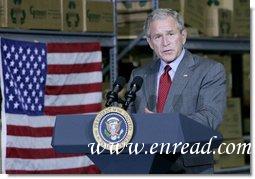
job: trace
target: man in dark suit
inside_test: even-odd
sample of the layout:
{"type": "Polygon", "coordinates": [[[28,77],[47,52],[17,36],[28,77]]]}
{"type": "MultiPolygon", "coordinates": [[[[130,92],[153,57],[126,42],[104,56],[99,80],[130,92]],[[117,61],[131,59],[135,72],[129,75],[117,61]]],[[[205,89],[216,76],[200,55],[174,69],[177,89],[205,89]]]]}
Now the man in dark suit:
{"type": "MultiPolygon", "coordinates": [[[[154,51],[158,58],[151,63],[143,67],[133,70],[130,80],[131,82],[135,76],[141,76],[144,80],[141,90],[137,92],[136,100],[130,107],[131,112],[136,113],[170,113],[175,112],[180,113],[200,123],[213,129],[217,129],[221,123],[226,105],[226,82],[225,71],[223,65],[212,60],[205,59],[192,54],[184,48],[187,36],[187,32],[185,28],[183,19],[177,12],[170,9],[156,9],[147,18],[144,28],[149,45],[154,51]]],[[[151,173],[213,173],[213,155],[195,155],[187,154],[183,155],[156,155],[154,162],[151,169],[151,173]]]]}

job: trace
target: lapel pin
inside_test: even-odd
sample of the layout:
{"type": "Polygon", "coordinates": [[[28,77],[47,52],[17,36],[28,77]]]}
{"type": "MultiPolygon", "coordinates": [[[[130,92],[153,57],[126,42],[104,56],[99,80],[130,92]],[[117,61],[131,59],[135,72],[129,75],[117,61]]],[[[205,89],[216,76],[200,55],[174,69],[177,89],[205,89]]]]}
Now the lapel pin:
{"type": "Polygon", "coordinates": [[[182,75],[185,77],[188,77],[188,75],[186,74],[182,75]]]}

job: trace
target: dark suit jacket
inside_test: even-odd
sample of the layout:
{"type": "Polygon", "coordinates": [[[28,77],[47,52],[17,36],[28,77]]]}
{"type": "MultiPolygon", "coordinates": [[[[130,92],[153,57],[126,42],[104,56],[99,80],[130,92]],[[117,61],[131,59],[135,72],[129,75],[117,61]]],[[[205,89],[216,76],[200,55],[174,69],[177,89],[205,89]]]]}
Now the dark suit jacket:
{"type": "MultiPolygon", "coordinates": [[[[226,106],[226,77],[224,67],[222,64],[192,54],[187,50],[185,50],[185,54],[176,71],[164,109],[163,113],[168,113],[175,112],[180,113],[200,123],[213,129],[217,129],[219,126],[223,118],[223,114],[226,106]]],[[[137,93],[136,101],[131,105],[129,110],[133,113],[144,113],[145,107],[154,112],[156,112],[156,104],[157,94],[156,89],[157,75],[160,65],[160,60],[157,60],[143,67],[135,69],[131,74],[130,83],[135,76],[141,76],[144,80],[142,87],[137,93]]],[[[213,155],[189,155],[191,154],[182,156],[184,166],[188,167],[208,164],[212,164],[213,160],[213,155]]]]}

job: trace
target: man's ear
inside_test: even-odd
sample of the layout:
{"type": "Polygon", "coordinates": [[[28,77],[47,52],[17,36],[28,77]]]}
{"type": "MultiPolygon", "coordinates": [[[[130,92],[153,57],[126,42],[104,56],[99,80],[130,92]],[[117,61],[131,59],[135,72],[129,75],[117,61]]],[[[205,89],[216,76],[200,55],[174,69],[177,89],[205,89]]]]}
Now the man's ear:
{"type": "Polygon", "coordinates": [[[152,44],[151,40],[148,36],[146,39],[151,49],[154,50],[154,48],[152,44]]]}
{"type": "Polygon", "coordinates": [[[181,31],[182,39],[182,44],[184,45],[186,42],[187,36],[187,32],[186,28],[181,31]]]}

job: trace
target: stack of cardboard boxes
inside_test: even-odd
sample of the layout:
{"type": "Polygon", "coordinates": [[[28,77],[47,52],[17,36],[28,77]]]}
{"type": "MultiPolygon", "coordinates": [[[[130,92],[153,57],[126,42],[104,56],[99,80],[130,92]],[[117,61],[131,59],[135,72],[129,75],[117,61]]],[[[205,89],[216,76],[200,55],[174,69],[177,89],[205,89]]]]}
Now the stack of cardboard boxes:
{"type": "Polygon", "coordinates": [[[117,2],[117,19],[118,35],[126,38],[135,37],[141,33],[143,32],[143,28],[144,22],[151,11],[152,9],[152,5],[151,1],[147,1],[141,0],[142,1],[137,1],[133,2],[129,1],[125,1],[117,2]]]}
{"type": "MultiPolygon", "coordinates": [[[[249,33],[250,29],[249,25],[250,23],[250,19],[249,0],[159,0],[159,8],[170,8],[175,10],[179,12],[183,15],[185,23],[189,33],[189,36],[199,36],[197,35],[213,37],[222,36],[240,36],[249,37],[249,33]]],[[[151,7],[151,1],[141,0],[133,2],[129,1],[123,2],[118,3],[118,17],[119,21],[118,25],[119,35],[132,36],[137,36],[142,30],[142,26],[151,7]]]]}
{"type": "Polygon", "coordinates": [[[233,1],[231,0],[224,0],[214,1],[210,0],[212,1],[207,1],[207,4],[205,4],[205,9],[206,13],[205,20],[205,27],[204,34],[207,36],[231,36],[232,32],[232,10],[230,10],[233,5],[233,1]]]}
{"type": "Polygon", "coordinates": [[[77,32],[113,32],[113,7],[112,2],[108,1],[67,0],[42,0],[0,0],[0,27],[14,28],[19,29],[29,29],[52,30],[59,30],[77,32]]]}
{"type": "Polygon", "coordinates": [[[100,1],[74,0],[62,0],[62,28],[60,28],[64,31],[79,32],[113,32],[113,7],[111,2],[104,1],[100,1]]]}
{"type": "MultiPolygon", "coordinates": [[[[143,26],[146,19],[148,15],[152,10],[152,5],[151,1],[145,0],[142,0],[138,1],[122,1],[117,3],[118,21],[118,25],[117,23],[118,29],[118,35],[125,38],[133,38],[138,36],[139,34],[143,32],[143,26]]],[[[181,0],[160,0],[159,3],[159,7],[162,8],[171,8],[179,12],[181,11],[181,0]]]]}
{"type": "Polygon", "coordinates": [[[48,0],[42,0],[44,1],[38,0],[0,0],[0,27],[16,28],[25,29],[38,29],[57,30],[61,30],[61,1],[59,0],[54,1],[48,0]]]}
{"type": "MultiPolygon", "coordinates": [[[[0,27],[28,29],[57,30],[80,32],[113,32],[113,6],[111,1],[107,0],[57,0],[53,1],[49,0],[0,0],[0,27]]],[[[191,36],[203,35],[208,36],[244,36],[248,37],[250,34],[250,17],[249,0],[159,0],[159,8],[170,8],[180,12],[183,16],[191,36]]],[[[117,2],[117,22],[118,31],[120,36],[138,36],[143,30],[143,25],[148,13],[152,11],[152,0],[138,0],[136,1],[123,1],[117,2]]]]}
{"type": "Polygon", "coordinates": [[[201,33],[199,34],[211,37],[214,36],[244,36],[249,37],[249,33],[250,29],[249,26],[250,18],[249,1],[247,0],[198,0],[165,0],[160,7],[165,8],[171,8],[175,9],[175,5],[170,4],[179,1],[181,9],[180,11],[182,14],[187,27],[191,27],[196,29],[201,33]]]}
{"type": "Polygon", "coordinates": [[[248,0],[234,0],[233,11],[233,21],[232,19],[233,35],[236,36],[241,36],[250,37],[250,1],[248,0]]]}

